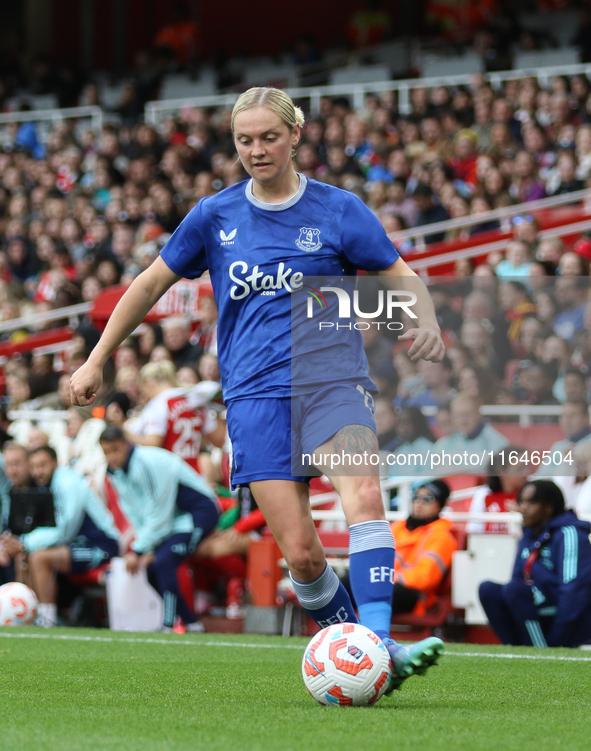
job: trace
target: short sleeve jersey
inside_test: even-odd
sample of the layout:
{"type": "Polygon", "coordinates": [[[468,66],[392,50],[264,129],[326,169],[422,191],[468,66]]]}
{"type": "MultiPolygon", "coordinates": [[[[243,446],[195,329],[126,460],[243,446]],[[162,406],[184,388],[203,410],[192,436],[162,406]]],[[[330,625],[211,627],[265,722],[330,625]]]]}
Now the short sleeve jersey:
{"type": "MultiPolygon", "coordinates": [[[[358,270],[377,271],[388,268],[400,257],[377,218],[356,195],[300,176],[299,190],[292,198],[281,204],[265,204],[254,197],[251,180],[229,187],[215,196],[204,199],[188,214],[161,252],[161,257],[170,269],[181,277],[196,278],[209,269],[218,310],[218,350],[225,402],[239,398],[288,397],[291,393],[290,351],[291,347],[291,293],[301,288],[305,277],[355,276],[358,270]]],[[[364,366],[350,377],[366,387],[373,385],[369,378],[366,360],[363,355],[364,366]]],[[[362,349],[361,336],[356,343],[362,349]]],[[[342,373],[334,378],[342,381],[342,373]]]]}
{"type": "MultiPolygon", "coordinates": [[[[134,432],[142,436],[155,435],[160,436],[164,439],[162,447],[181,457],[194,469],[198,469],[198,462],[203,434],[208,434],[215,429],[217,422],[215,414],[210,408],[209,403],[213,395],[211,389],[201,388],[205,384],[199,383],[193,389],[179,388],[166,389],[148,402],[133,425],[134,432]]],[[[211,382],[204,382],[207,387],[211,382]]]]}

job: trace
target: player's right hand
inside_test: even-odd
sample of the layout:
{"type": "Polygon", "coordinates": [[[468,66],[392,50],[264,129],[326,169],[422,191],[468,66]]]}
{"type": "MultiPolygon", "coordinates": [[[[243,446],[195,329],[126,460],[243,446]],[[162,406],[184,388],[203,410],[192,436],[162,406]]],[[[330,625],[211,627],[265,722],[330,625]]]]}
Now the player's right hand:
{"type": "Polygon", "coordinates": [[[102,384],[102,369],[95,366],[89,362],[85,362],[72,376],[70,382],[70,400],[73,405],[86,406],[94,402],[96,395],[102,384]]]}

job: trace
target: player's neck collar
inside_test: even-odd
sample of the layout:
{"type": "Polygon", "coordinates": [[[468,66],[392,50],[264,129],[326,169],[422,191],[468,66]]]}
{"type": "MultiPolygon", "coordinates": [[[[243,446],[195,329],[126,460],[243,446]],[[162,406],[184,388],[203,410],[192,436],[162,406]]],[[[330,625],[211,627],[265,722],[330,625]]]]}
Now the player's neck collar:
{"type": "Polygon", "coordinates": [[[247,183],[245,190],[246,197],[255,207],[268,211],[282,211],[291,207],[297,203],[303,195],[305,191],[307,183],[307,179],[305,175],[298,173],[300,183],[298,190],[290,199],[282,203],[276,204],[272,204],[261,201],[256,198],[253,193],[253,179],[251,178],[247,183]]]}

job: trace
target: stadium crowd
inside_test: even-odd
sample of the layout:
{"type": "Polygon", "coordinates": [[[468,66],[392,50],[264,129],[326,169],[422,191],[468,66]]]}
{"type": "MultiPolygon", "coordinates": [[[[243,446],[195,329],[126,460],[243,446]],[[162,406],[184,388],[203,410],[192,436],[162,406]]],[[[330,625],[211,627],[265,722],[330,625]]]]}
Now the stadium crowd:
{"type": "MultiPolygon", "coordinates": [[[[591,300],[588,281],[591,240],[584,235],[571,249],[557,237],[540,237],[537,217],[524,212],[513,221],[513,237],[504,254],[494,252],[480,265],[458,260],[455,275],[430,287],[448,350],[443,363],[412,362],[395,339],[373,328],[362,332],[371,374],[380,391],[375,410],[381,450],[397,454],[427,452],[432,446],[457,451],[476,447],[497,453],[511,442],[480,413],[481,405],[559,407],[560,417],[549,412],[532,418],[542,424],[559,422],[563,434],[551,448],[564,452],[575,448],[576,472],[561,484],[569,507],[590,513],[591,444],[588,405],[591,394],[591,300]]],[[[33,126],[10,127],[0,159],[0,317],[3,321],[84,301],[93,302],[107,286],[128,284],[151,263],[184,216],[203,198],[245,179],[230,136],[230,110],[185,109],[157,130],[146,124],[105,127],[100,134],[68,122],[53,127],[47,143],[41,143],[33,126]]],[[[591,186],[591,85],[585,76],[555,77],[547,91],[533,79],[507,82],[500,93],[476,76],[470,87],[413,90],[411,116],[400,116],[394,95],[367,96],[363,110],[354,113],[345,99],[323,99],[321,116],[307,121],[295,160],[300,173],[356,193],[372,208],[388,233],[591,186]]],[[[191,419],[200,414],[199,439],[186,456],[216,490],[229,483],[218,423],[202,411],[205,405],[219,415],[215,301],[206,295],[200,302],[201,317],[195,329],[182,317],[144,326],[120,347],[107,369],[105,383],[93,411],[70,407],[68,378],[85,360],[99,336],[90,318],[83,322],[63,354],[15,355],[4,364],[5,410],[47,407],[68,411],[68,435],[56,435],[2,420],[3,434],[31,451],[50,442],[61,461],[92,477],[106,464],[97,442],[106,421],[124,428],[124,438],[137,444],[174,449],[175,439],[167,435],[173,400],[197,393],[203,401],[186,406],[191,419]],[[93,453],[79,434],[92,433],[93,453]]],[[[525,478],[536,469],[525,466],[518,472],[490,476],[474,507],[510,509],[525,478]]],[[[254,528],[248,524],[201,549],[203,556],[245,554],[250,532],[263,524],[257,516],[254,528]]],[[[401,256],[413,255],[413,245],[392,235],[401,256]]],[[[4,341],[19,341],[34,327],[1,334],[4,341]]],[[[456,230],[427,240],[456,239],[470,233],[456,230]]],[[[489,222],[469,229],[471,234],[499,227],[489,222]]]]}

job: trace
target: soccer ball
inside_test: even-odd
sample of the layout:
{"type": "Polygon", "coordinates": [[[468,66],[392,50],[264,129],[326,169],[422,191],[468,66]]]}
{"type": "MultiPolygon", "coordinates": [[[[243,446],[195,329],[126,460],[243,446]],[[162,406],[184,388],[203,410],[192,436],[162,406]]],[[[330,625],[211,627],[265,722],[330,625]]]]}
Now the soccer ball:
{"type": "Polygon", "coordinates": [[[390,656],[383,642],[369,629],[359,624],[344,623],[325,628],[315,635],[306,648],[302,664],[302,676],[307,689],[314,699],[323,705],[362,706],[373,704],[384,694],[390,682],[392,671],[390,656]]]}
{"type": "Polygon", "coordinates": [[[38,601],[34,592],[24,584],[19,582],[10,582],[0,587],[0,626],[26,625],[32,623],[36,617],[38,601]]]}

